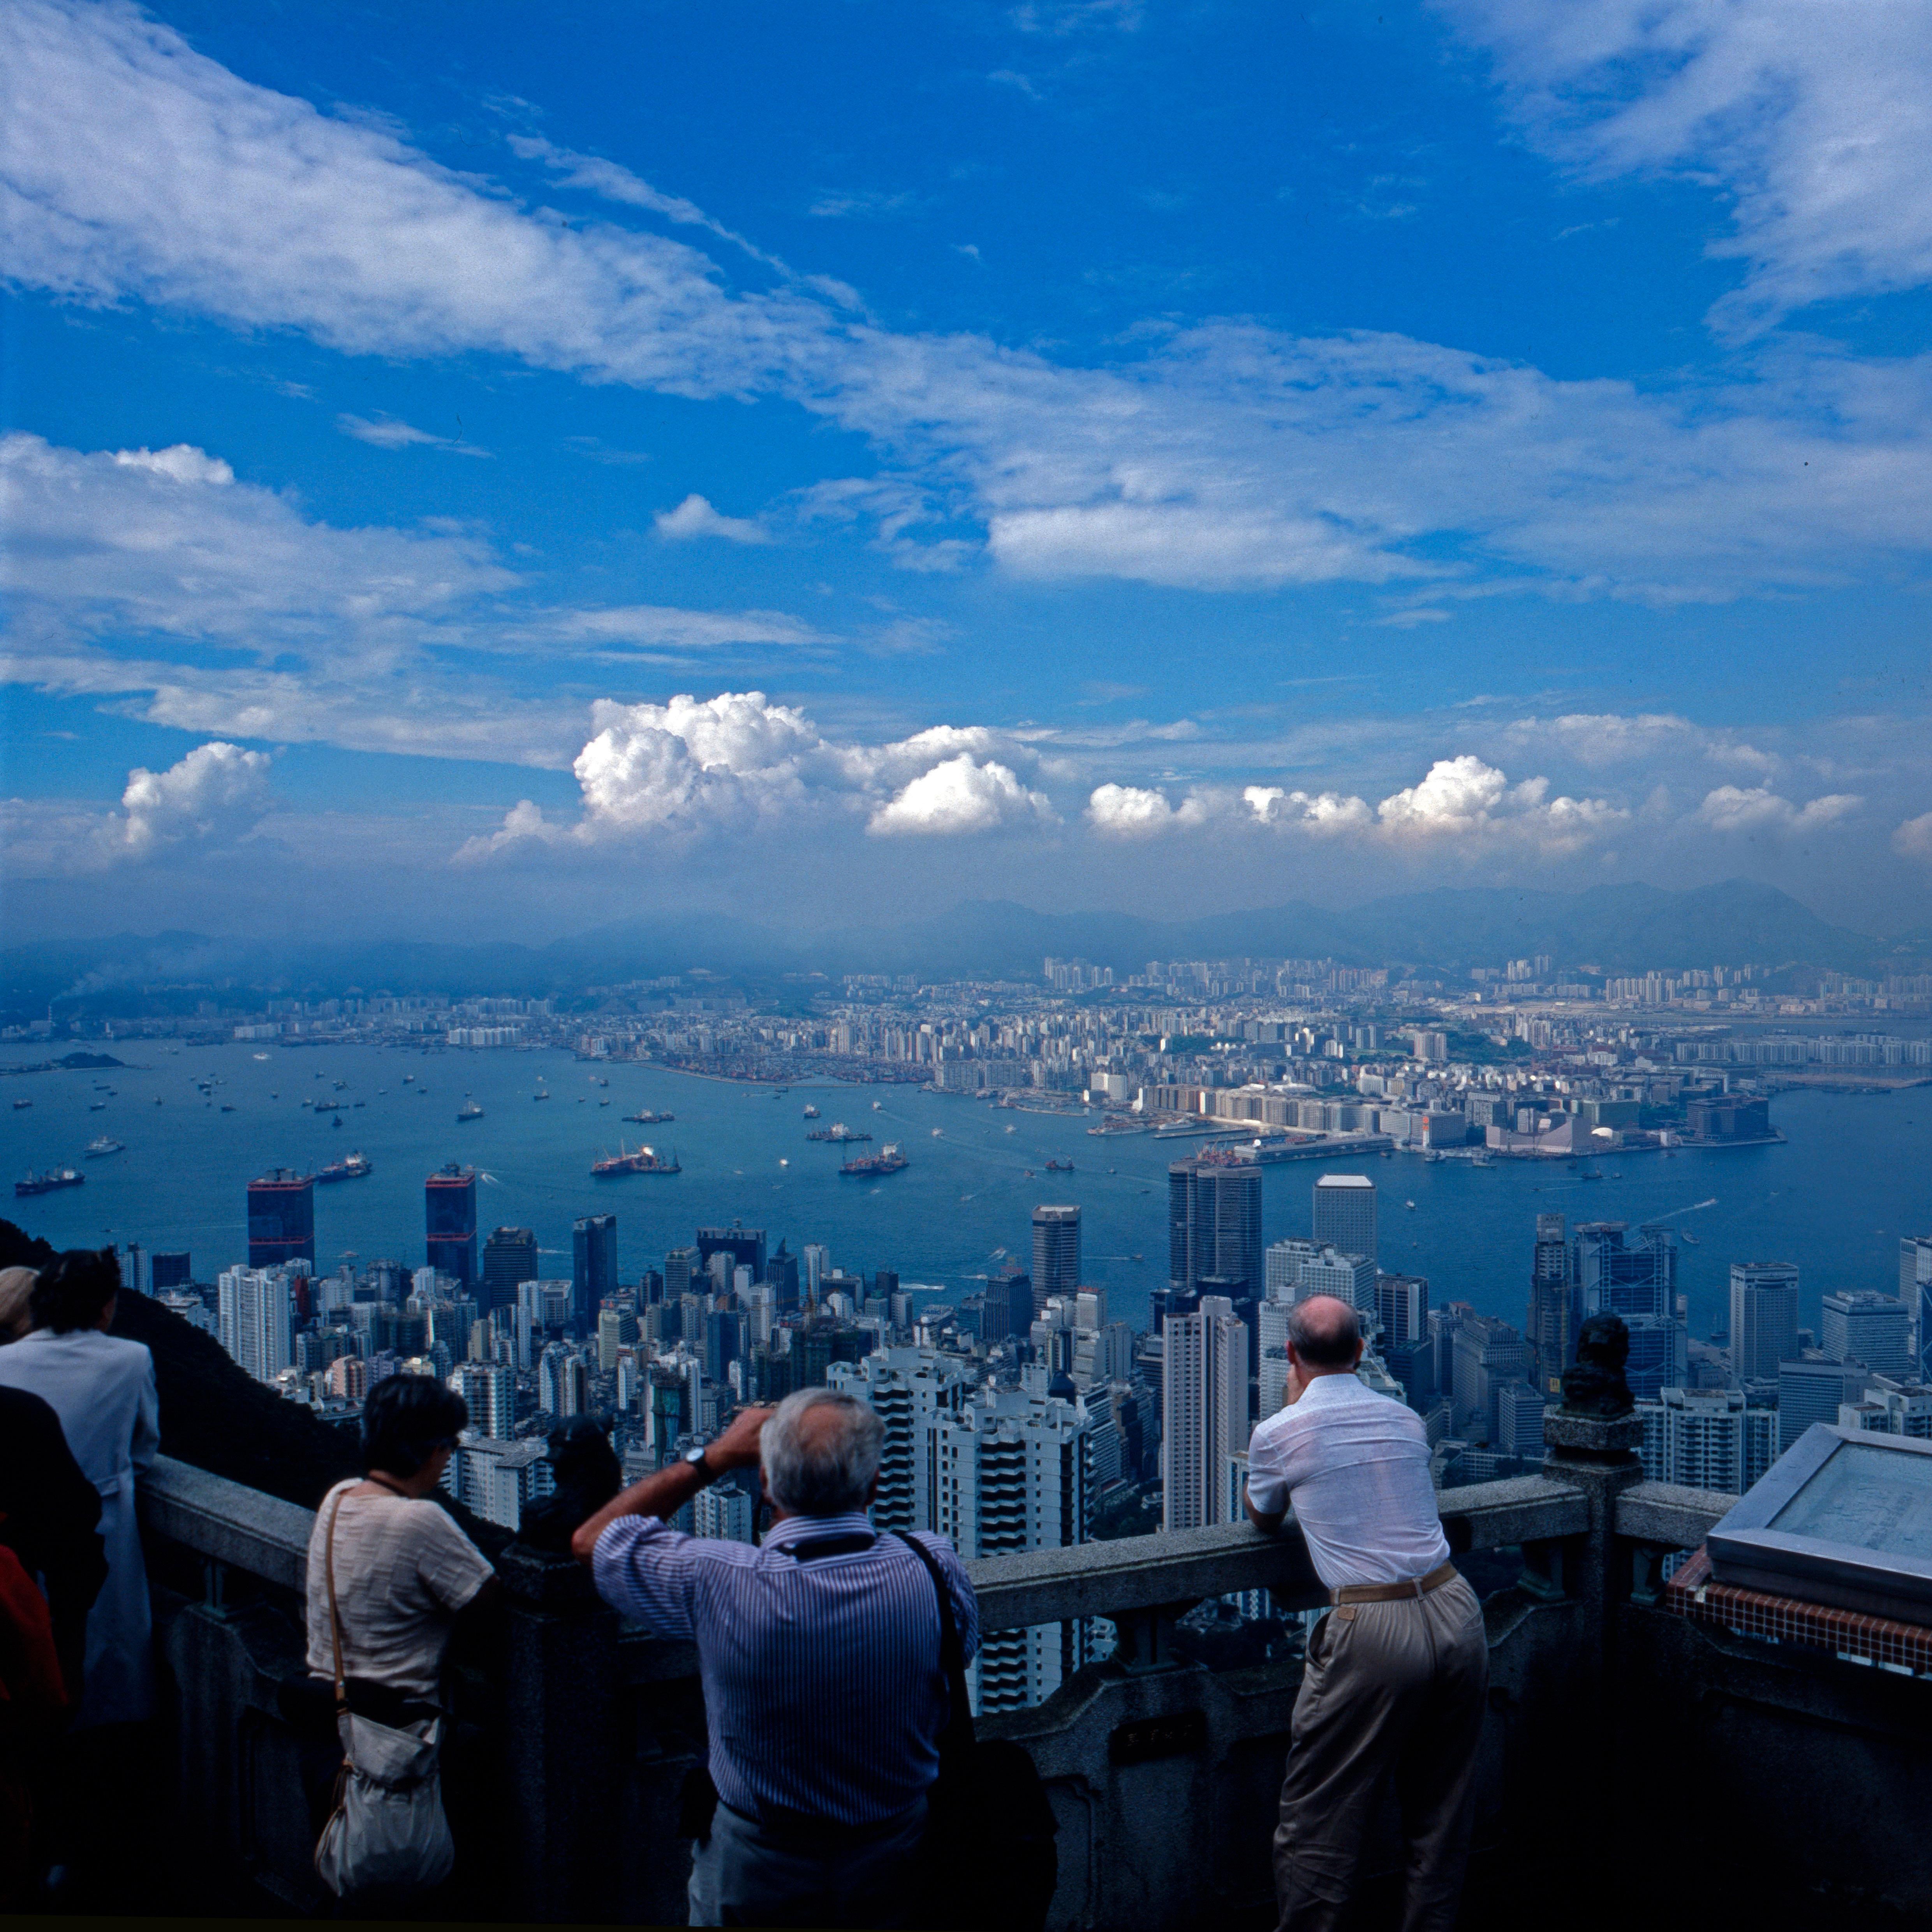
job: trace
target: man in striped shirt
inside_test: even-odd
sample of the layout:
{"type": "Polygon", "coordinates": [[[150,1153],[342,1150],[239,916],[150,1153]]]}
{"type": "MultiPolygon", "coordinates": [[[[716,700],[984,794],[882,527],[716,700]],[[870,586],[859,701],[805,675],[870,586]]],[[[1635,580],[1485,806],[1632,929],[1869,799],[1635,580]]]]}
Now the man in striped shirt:
{"type": "MultiPolygon", "coordinates": [[[[949,1708],[936,1588],[927,1566],[898,1537],[875,1534],[865,1514],[876,1493],[883,1430],[873,1410],[848,1395],[817,1388],[739,1415],[717,1441],[629,1488],[575,1532],[572,1546],[608,1604],[658,1636],[696,1642],[710,1735],[709,1770],[719,1799],[707,1834],[698,1840],[690,1886],[691,1924],[890,1927],[904,1924],[916,1909],[915,1864],[949,1708]],[[689,1537],[666,1522],[699,1489],[733,1469],[760,1466],[776,1517],[761,1546],[689,1537]]],[[[945,1538],[915,1532],[940,1568],[968,1660],[977,1647],[978,1618],[972,1586],[945,1538]]]]}

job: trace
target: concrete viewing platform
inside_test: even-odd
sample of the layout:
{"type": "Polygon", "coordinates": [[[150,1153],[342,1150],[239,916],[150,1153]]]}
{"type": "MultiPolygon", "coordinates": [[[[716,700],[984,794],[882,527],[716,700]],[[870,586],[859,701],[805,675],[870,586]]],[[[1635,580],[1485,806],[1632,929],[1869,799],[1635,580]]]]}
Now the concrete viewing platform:
{"type": "MultiPolygon", "coordinates": [[[[1462,1923],[1484,1928],[1595,1921],[1598,1910],[1726,1900],[1762,1927],[1922,1922],[1932,1915],[1932,1840],[1916,1822],[1932,1813],[1932,1679],[1837,1648],[1830,1619],[1729,1622],[1665,1578],[1736,1499],[1646,1482],[1616,1426],[1569,1420],[1539,1475],[1443,1491],[1439,1505],[1453,1551],[1492,1587],[1484,1598],[1492,1671],[1474,1851],[1462,1923]]],[[[1300,1657],[1218,1671],[1187,1658],[1176,1627],[1207,1600],[1265,1588],[1285,1610],[1324,1601],[1292,1522],[1277,1537],[1238,1525],[1036,1552],[969,1565],[989,1630],[1105,1617],[1118,1628],[1118,1649],[1036,1707],[982,1720],[982,1730],[1023,1744],[1041,1771],[1060,1826],[1052,1931],[1272,1925],[1270,1846],[1300,1657]]],[[[500,1561],[506,1611],[493,1632],[452,1658],[455,1724],[447,1775],[463,1916],[681,1924],[690,1848],[676,1834],[679,1787],[706,1745],[693,1647],[648,1638],[602,1606],[580,1567],[513,1544],[500,1561]]],[[[301,1606],[311,1513],[164,1457],[142,1488],[142,1508],[163,1654],[178,1870],[164,1875],[170,1910],[306,1915],[326,1906],[310,1866],[318,1746],[302,1742],[301,1606]]],[[[1391,1819],[1370,1864],[1392,1874],[1397,1852],[1391,1819]]]]}

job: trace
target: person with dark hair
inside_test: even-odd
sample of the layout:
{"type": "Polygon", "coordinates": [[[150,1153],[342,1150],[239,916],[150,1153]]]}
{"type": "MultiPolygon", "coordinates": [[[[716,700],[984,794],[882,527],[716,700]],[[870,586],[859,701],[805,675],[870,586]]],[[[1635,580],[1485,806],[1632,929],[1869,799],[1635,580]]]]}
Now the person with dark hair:
{"type": "Polygon", "coordinates": [[[21,1340],[0,1348],[0,1386],[40,1396],[56,1414],[69,1453],[100,1500],[98,1525],[107,1572],[87,1617],[82,1691],[75,1729],[146,1721],[154,1709],[151,1606],[136,1514],[135,1483],[159,1450],[158,1401],[152,1357],[146,1345],[108,1334],[121,1284],[118,1262],[112,1250],[65,1252],[37,1276],[28,1299],[33,1327],[21,1340]]]}
{"type": "Polygon", "coordinates": [[[335,1484],[319,1508],[309,1545],[307,1583],[307,1660],[310,1672],[336,1684],[338,1706],[384,1735],[344,1727],[352,1774],[344,1800],[364,1820],[390,1802],[410,1813],[419,1800],[434,1812],[433,1828],[416,1844],[416,1857],[385,1865],[368,1847],[381,1844],[382,1827],[338,1828],[343,1811],[331,1820],[317,1862],[324,1880],[356,1910],[387,1912],[446,1877],[452,1855],[442,1814],[438,1766],[445,1714],[438,1700],[443,1658],[456,1618],[494,1586],[494,1570],[448,1512],[432,1499],[469,1418],[464,1400],[430,1376],[400,1374],[386,1378],[368,1394],[362,1422],[367,1477],[335,1484]],[[362,1774],[352,1739],[360,1736],[390,1753],[416,1746],[412,1792],[362,1774]]]}
{"type": "Polygon", "coordinates": [[[494,1580],[494,1570],[446,1510],[431,1500],[469,1418],[464,1399],[430,1376],[398,1374],[379,1382],[366,1400],[361,1430],[368,1475],[338,1484],[323,1498],[310,1539],[308,1580],[308,1664],[316,1676],[333,1676],[333,1636],[326,1585],[332,1533],[333,1566],[346,1676],[354,1683],[381,1686],[415,1700],[432,1700],[438,1691],[442,1658],[454,1618],[494,1580]]]}
{"type": "Polygon", "coordinates": [[[1279,1528],[1290,1505],[1333,1606],[1310,1635],[1294,1712],[1274,1856],[1281,1932],[1330,1932],[1348,1918],[1359,1864],[1384,1783],[1393,1778],[1407,1840],[1404,1932],[1450,1932],[1456,1920],[1473,1819],[1474,1761],[1487,1690],[1487,1644],[1480,1601],[1452,1564],[1429,1472],[1430,1450],[1419,1416],[1356,1376],[1364,1346],[1356,1310],[1334,1296],[1312,1295],[1288,1312],[1286,1405],[1256,1426],[1250,1442],[1246,1508],[1258,1528],[1279,1528]]]}

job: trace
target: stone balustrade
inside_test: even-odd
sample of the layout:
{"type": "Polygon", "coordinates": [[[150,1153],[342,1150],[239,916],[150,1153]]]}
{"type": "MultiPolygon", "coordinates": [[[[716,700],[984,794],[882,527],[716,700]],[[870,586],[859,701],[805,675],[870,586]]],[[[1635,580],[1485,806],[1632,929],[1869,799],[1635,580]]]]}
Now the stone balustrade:
{"type": "MultiPolygon", "coordinates": [[[[1660,1559],[1697,1545],[1733,1498],[1648,1483],[1622,1444],[1558,1442],[1541,1475],[1443,1492],[1439,1504],[1452,1550],[1508,1582],[1484,1600],[1492,1666],[1467,1923],[1538,1922],[1583,1817],[1610,1844],[1642,1847],[1646,1888],[1716,1856],[1782,1858],[1794,1884],[1932,1909],[1932,1850],[1900,1831],[1874,1832],[1874,1781],[1852,1772],[1861,1751],[1876,1754],[1888,1816],[1915,1816],[1932,1794],[1932,1684],[1713,1634],[1660,1606],[1660,1559]],[[1828,1760],[1847,1781],[1827,1791],[1800,1766],[1828,1760]]],[[[1270,1842],[1300,1658],[1216,1671],[1186,1657],[1175,1626],[1206,1600],[1265,1588],[1282,1609],[1317,1608],[1324,1600],[1292,1520],[1276,1536],[1238,1525],[1016,1556],[969,1565],[987,1630],[1105,1617],[1119,1630],[1119,1649],[1036,1708],[985,1719],[982,1730],[1022,1743],[1041,1770],[1061,1827],[1052,1930],[1270,1924],[1270,1842]]],[[[465,1638],[453,1656],[449,1802],[461,1850],[457,1909],[471,1916],[680,1923],[689,1848],[676,1834],[676,1794],[706,1743],[693,1648],[627,1628],[597,1601],[580,1568],[513,1545],[498,1562],[505,1592],[496,1627],[465,1638]]],[[[170,1689],[178,1842],[190,1862],[176,1881],[209,1910],[320,1910],[310,1860],[316,1780],[332,1753],[304,1708],[301,1614],[310,1513],[161,1458],[140,1499],[170,1689]]],[[[1398,1852],[1392,1819],[1378,1826],[1370,1865],[1392,1874],[1398,1852]]]]}

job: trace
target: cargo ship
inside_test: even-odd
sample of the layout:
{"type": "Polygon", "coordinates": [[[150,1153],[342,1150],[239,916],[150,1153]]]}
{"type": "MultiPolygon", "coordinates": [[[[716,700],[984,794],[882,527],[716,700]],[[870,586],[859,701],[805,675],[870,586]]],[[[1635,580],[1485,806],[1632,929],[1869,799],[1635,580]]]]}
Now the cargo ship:
{"type": "Polygon", "coordinates": [[[1070,1160],[1049,1160],[1046,1165],[1047,1172],[1072,1172],[1075,1171],[1073,1163],[1070,1160]]]}
{"type": "Polygon", "coordinates": [[[657,1124],[672,1122],[675,1118],[673,1113],[657,1112],[640,1107],[637,1112],[622,1117],[625,1120],[642,1124],[657,1124]]]}
{"type": "Polygon", "coordinates": [[[867,1178],[897,1173],[910,1165],[897,1144],[886,1143],[877,1155],[854,1156],[844,1162],[838,1171],[842,1175],[867,1178]]]}
{"type": "Polygon", "coordinates": [[[472,1100],[466,1100],[458,1112],[456,1120],[460,1124],[484,1118],[484,1110],[472,1100]]]}
{"type": "Polygon", "coordinates": [[[40,1172],[30,1172],[25,1178],[15,1182],[16,1196],[35,1196],[83,1184],[86,1179],[84,1173],[70,1166],[40,1172]]]}
{"type": "Polygon", "coordinates": [[[317,1171],[313,1177],[316,1184],[327,1184],[367,1177],[373,1173],[373,1164],[358,1150],[343,1160],[332,1162],[317,1171]]]}
{"type": "Polygon", "coordinates": [[[634,1151],[623,1150],[621,1144],[619,1154],[604,1157],[594,1162],[590,1173],[596,1178],[610,1178],[632,1174],[677,1174],[682,1171],[674,1150],[662,1156],[647,1144],[634,1151]]]}
{"type": "Polygon", "coordinates": [[[803,1118],[808,1120],[815,1120],[820,1117],[820,1110],[815,1105],[807,1103],[803,1108],[803,1118]]]}
{"type": "Polygon", "coordinates": [[[871,1142],[872,1136],[868,1132],[850,1130],[843,1122],[837,1122],[828,1129],[812,1130],[808,1132],[806,1137],[810,1142],[839,1144],[871,1142]]]}

